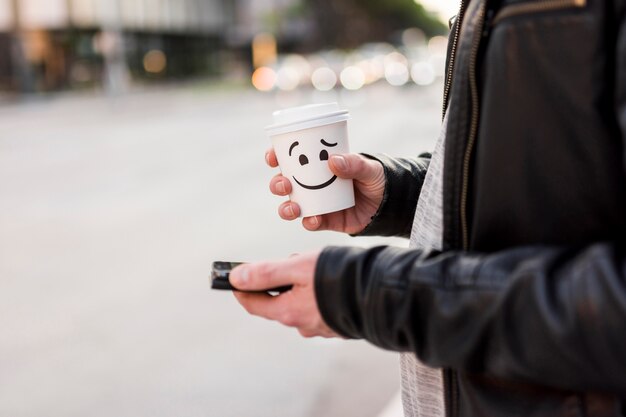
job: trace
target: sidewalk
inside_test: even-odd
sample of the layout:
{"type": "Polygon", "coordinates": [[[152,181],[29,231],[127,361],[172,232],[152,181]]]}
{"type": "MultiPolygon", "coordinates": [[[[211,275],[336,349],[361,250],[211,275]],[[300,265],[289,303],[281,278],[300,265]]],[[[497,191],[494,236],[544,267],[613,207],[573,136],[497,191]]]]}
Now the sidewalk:
{"type": "MultiPolygon", "coordinates": [[[[287,101],[309,101],[319,96],[274,96],[248,92],[215,92],[187,88],[155,91],[112,100],[72,97],[0,108],[0,121],[6,132],[0,138],[0,315],[4,319],[0,331],[0,416],[41,417],[180,416],[191,417],[375,417],[399,388],[398,354],[377,349],[365,342],[303,340],[294,330],[247,315],[230,295],[209,290],[209,268],[213,260],[249,260],[276,259],[333,245],[407,244],[405,240],[355,238],[326,232],[308,233],[296,222],[283,222],[275,213],[281,200],[268,193],[267,183],[276,172],[266,167],[263,155],[270,144],[262,128],[271,121],[271,113],[287,101]]],[[[354,96],[339,94],[320,97],[349,101],[351,145],[354,152],[385,152],[397,155],[415,155],[430,149],[439,132],[441,86],[426,88],[387,89],[374,87],[354,96]]],[[[387,409],[397,411],[397,399],[387,409]]]]}

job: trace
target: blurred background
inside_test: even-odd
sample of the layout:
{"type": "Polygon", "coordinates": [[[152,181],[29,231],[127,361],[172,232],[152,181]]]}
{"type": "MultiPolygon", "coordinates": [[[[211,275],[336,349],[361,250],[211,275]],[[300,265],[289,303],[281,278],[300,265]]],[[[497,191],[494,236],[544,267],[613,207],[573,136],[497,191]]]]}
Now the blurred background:
{"type": "Polygon", "coordinates": [[[402,239],[349,238],[335,233],[307,233],[298,222],[282,222],[275,211],[282,201],[269,193],[268,182],[277,173],[264,165],[264,152],[270,145],[263,128],[271,123],[271,112],[288,106],[335,101],[351,111],[350,136],[352,151],[412,155],[431,150],[439,132],[448,23],[458,7],[457,1],[281,0],[0,0],[0,291],[0,417],[136,416],[287,417],[295,416],[400,417],[398,355],[378,349],[362,341],[304,340],[295,331],[246,315],[229,293],[211,292],[208,277],[212,261],[277,259],[329,245],[369,246],[383,244],[408,246],[402,239]]]}

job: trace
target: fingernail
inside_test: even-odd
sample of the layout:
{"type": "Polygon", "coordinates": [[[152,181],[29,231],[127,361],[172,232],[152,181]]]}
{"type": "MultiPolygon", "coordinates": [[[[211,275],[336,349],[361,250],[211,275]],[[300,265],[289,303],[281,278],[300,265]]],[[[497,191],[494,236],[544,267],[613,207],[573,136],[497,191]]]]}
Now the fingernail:
{"type": "Polygon", "coordinates": [[[286,205],[283,209],[283,213],[288,217],[295,217],[295,214],[293,209],[291,205],[286,205]]]}
{"type": "Polygon", "coordinates": [[[342,171],[346,171],[348,167],[346,159],[343,156],[339,155],[332,155],[331,158],[333,162],[334,165],[342,171]]]}
{"type": "Polygon", "coordinates": [[[270,165],[269,152],[266,152],[265,155],[265,160],[268,165],[270,165]]]}
{"type": "Polygon", "coordinates": [[[311,222],[314,226],[318,226],[319,225],[319,221],[317,216],[313,216],[312,218],[311,216],[311,222]]]}
{"type": "Polygon", "coordinates": [[[283,181],[281,181],[277,183],[276,186],[277,191],[281,194],[286,194],[285,185],[283,181]]]}

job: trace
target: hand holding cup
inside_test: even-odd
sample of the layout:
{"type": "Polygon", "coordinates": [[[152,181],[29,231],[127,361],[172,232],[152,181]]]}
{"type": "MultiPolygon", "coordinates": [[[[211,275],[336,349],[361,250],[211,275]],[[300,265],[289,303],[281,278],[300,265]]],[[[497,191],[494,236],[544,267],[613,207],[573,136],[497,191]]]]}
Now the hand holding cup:
{"type": "MultiPolygon", "coordinates": [[[[326,214],[307,217],[303,218],[302,223],[305,229],[312,231],[329,230],[346,233],[355,234],[363,230],[369,223],[381,204],[385,187],[385,180],[384,169],[380,163],[357,154],[345,154],[341,155],[330,155],[328,164],[331,171],[340,178],[354,180],[355,206],[341,211],[326,214]]],[[[270,191],[277,196],[288,196],[292,191],[292,185],[289,179],[281,174],[277,174],[270,182],[270,191]]],[[[290,221],[299,218],[301,211],[299,205],[291,201],[286,201],[280,205],[278,210],[280,218],[290,221]]],[[[279,167],[274,150],[270,148],[266,154],[266,163],[273,168],[279,167]]]]}
{"type": "Polygon", "coordinates": [[[279,209],[279,216],[289,221],[303,216],[303,226],[309,230],[331,230],[354,234],[363,230],[370,222],[382,201],[385,185],[384,169],[380,163],[355,154],[350,154],[349,148],[347,122],[350,114],[335,103],[311,105],[274,112],[274,124],[266,129],[274,147],[266,153],[266,162],[272,167],[280,167],[282,172],[271,180],[270,189],[275,195],[290,196],[290,201],[282,204],[279,209]]]}

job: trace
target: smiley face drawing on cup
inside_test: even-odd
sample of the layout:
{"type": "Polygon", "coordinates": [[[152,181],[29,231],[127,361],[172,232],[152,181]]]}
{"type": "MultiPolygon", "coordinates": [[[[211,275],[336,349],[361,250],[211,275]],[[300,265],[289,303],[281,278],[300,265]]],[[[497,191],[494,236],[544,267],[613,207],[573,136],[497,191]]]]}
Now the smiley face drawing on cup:
{"type": "MultiPolygon", "coordinates": [[[[316,185],[309,185],[305,184],[300,181],[294,176],[292,178],[299,186],[309,190],[320,190],[330,185],[337,179],[337,175],[333,175],[330,179],[326,181],[316,185]]],[[[309,158],[305,154],[301,154],[298,158],[299,163],[303,167],[310,164],[309,158]]],[[[319,161],[328,161],[329,157],[328,150],[322,149],[319,153],[319,161]]],[[[330,148],[338,146],[338,143],[329,143],[322,139],[321,138],[320,143],[324,146],[330,148]]],[[[289,149],[289,156],[292,157],[292,151],[301,144],[297,141],[292,143],[289,149]]]]}
{"type": "Polygon", "coordinates": [[[310,105],[282,110],[274,113],[274,124],[266,128],[272,142],[282,174],[292,182],[292,192],[289,199],[300,206],[302,218],[339,211],[354,206],[354,190],[352,181],[336,177],[328,167],[328,159],[331,154],[349,153],[349,148],[347,128],[348,112],[340,109],[337,103],[310,105]]]}

